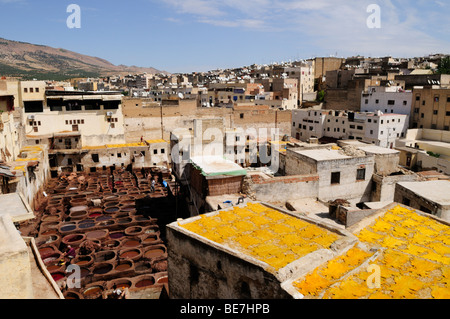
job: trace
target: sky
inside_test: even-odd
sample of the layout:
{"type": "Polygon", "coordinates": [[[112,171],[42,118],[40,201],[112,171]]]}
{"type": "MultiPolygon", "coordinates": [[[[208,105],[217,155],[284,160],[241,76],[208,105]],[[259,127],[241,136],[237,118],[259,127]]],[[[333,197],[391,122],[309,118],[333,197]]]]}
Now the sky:
{"type": "Polygon", "coordinates": [[[347,57],[357,55],[372,57],[392,56],[397,57],[412,57],[440,53],[450,53],[450,0],[316,0],[312,1],[300,0],[132,0],[128,1],[106,0],[0,0],[0,37],[7,39],[51,46],[103,58],[117,65],[121,64],[155,68],[173,73],[183,72],[187,73],[251,65],[330,56],[347,57]],[[80,28],[69,28],[66,21],[74,11],[67,12],[67,8],[71,3],[80,6],[80,28]],[[368,10],[371,4],[377,5],[378,11],[368,10]]]}

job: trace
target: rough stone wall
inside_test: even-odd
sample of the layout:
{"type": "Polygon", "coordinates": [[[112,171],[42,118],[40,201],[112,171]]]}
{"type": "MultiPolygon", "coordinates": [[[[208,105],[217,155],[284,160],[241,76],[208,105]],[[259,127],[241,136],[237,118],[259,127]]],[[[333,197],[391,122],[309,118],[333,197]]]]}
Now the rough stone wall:
{"type": "Polygon", "coordinates": [[[280,282],[271,274],[260,267],[242,259],[239,255],[234,255],[215,247],[207,245],[196,239],[186,236],[168,225],[167,229],[168,251],[168,271],[170,298],[177,299],[267,299],[293,298],[280,287],[280,282]]]}
{"type": "Polygon", "coordinates": [[[256,175],[256,174],[249,177],[246,184],[246,191],[251,197],[261,201],[273,201],[286,202],[290,200],[305,198],[317,198],[319,193],[319,179],[318,175],[310,175],[290,176],[276,177],[264,179],[261,175],[256,175]]]}

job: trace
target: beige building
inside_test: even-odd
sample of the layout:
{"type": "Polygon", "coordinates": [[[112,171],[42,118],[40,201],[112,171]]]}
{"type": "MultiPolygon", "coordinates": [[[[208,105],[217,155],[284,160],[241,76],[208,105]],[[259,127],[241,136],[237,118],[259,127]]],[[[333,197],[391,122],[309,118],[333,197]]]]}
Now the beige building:
{"type": "Polygon", "coordinates": [[[418,128],[450,131],[450,88],[446,88],[437,86],[429,86],[425,87],[413,87],[413,97],[411,114],[412,118],[412,128],[418,128]]]}

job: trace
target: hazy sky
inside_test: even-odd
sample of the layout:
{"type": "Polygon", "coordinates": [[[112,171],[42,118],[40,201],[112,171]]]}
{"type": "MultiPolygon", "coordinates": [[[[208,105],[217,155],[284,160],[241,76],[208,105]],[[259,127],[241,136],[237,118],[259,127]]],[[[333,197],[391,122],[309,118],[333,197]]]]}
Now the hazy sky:
{"type": "Polygon", "coordinates": [[[248,65],[255,63],[261,64],[321,56],[337,55],[345,57],[354,55],[408,57],[427,55],[433,53],[450,53],[450,0],[416,0],[313,0],[139,0],[121,1],[113,0],[0,0],[0,36],[7,39],[47,45],[103,58],[115,64],[135,65],[155,68],[172,72],[189,72],[248,65]],[[81,7],[81,28],[68,29],[66,21],[71,13],[66,12],[67,6],[73,3],[81,7]],[[366,11],[370,4],[377,4],[381,10],[381,28],[368,28],[367,20],[371,13],[366,11]]]}

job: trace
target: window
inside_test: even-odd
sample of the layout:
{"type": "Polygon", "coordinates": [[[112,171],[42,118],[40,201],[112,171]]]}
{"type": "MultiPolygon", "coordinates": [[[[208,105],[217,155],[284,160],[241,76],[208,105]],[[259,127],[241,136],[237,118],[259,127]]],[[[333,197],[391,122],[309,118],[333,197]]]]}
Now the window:
{"type": "Polygon", "coordinates": [[[420,95],[419,95],[417,96],[416,97],[416,101],[420,101],[420,95]]]}
{"type": "Polygon", "coordinates": [[[33,127],[33,131],[36,132],[38,132],[38,127],[34,126],[36,127],[33,127]]]}
{"type": "Polygon", "coordinates": [[[365,104],[368,104],[369,100],[367,99],[365,99],[365,104]]]}
{"type": "Polygon", "coordinates": [[[450,111],[446,111],[446,116],[450,116],[450,111]]]}
{"type": "Polygon", "coordinates": [[[407,105],[407,101],[403,101],[403,105],[407,106],[405,105],[407,105]]]}
{"type": "Polygon", "coordinates": [[[377,104],[379,104],[379,100],[377,98],[375,102],[377,104]]]}
{"type": "Polygon", "coordinates": [[[424,118],[424,113],[421,113],[421,118],[424,118]]]}
{"type": "Polygon", "coordinates": [[[91,155],[92,157],[93,162],[98,163],[99,161],[99,155],[97,154],[93,154],[91,155]]]}
{"type": "Polygon", "coordinates": [[[293,123],[293,127],[295,127],[296,126],[294,121],[293,123]]]}
{"type": "Polygon", "coordinates": [[[370,135],[373,135],[373,130],[370,130],[370,135]]]}
{"type": "Polygon", "coordinates": [[[24,93],[28,93],[28,89],[26,88],[24,88],[24,93]]]}
{"type": "Polygon", "coordinates": [[[156,149],[154,149],[153,152],[155,155],[158,154],[158,150],[156,149]]]}
{"type": "Polygon", "coordinates": [[[38,93],[39,93],[39,88],[35,88],[35,92],[38,93]]]}
{"type": "Polygon", "coordinates": [[[242,112],[240,115],[240,119],[243,119],[244,118],[244,114],[242,112]]]}
{"type": "Polygon", "coordinates": [[[384,124],[384,120],[380,120],[382,121],[379,123],[384,124]]]}
{"type": "Polygon", "coordinates": [[[357,169],[356,180],[361,181],[361,180],[365,180],[365,176],[366,170],[365,168],[360,168],[362,169],[357,169]]]}
{"type": "Polygon", "coordinates": [[[373,121],[370,119],[368,119],[368,122],[371,123],[373,121]]]}
{"type": "Polygon", "coordinates": [[[115,128],[115,123],[111,123],[110,126],[111,128],[115,128]]]}
{"type": "Polygon", "coordinates": [[[439,97],[437,96],[434,97],[434,102],[439,102],[439,97]]]}
{"type": "Polygon", "coordinates": [[[117,153],[117,157],[120,158],[122,157],[122,154],[121,153],[117,153]]]}
{"type": "Polygon", "coordinates": [[[32,93],[34,92],[33,88],[30,88],[29,92],[30,90],[30,93],[32,93]]]}
{"type": "Polygon", "coordinates": [[[388,105],[395,105],[395,100],[388,100],[388,105]]]}
{"type": "Polygon", "coordinates": [[[332,172],[331,175],[331,184],[340,184],[340,172],[332,172]]]}
{"type": "Polygon", "coordinates": [[[165,154],[165,149],[161,149],[160,152],[161,154],[165,154]]]}
{"type": "Polygon", "coordinates": [[[357,126],[358,131],[359,130],[363,130],[363,126],[357,126]]]}
{"type": "Polygon", "coordinates": [[[414,108],[414,113],[418,114],[419,112],[419,108],[414,108]]]}
{"type": "Polygon", "coordinates": [[[78,125],[72,125],[72,131],[78,131],[78,125]]]}
{"type": "Polygon", "coordinates": [[[436,115],[438,114],[438,110],[433,110],[433,114],[436,115]]]}

